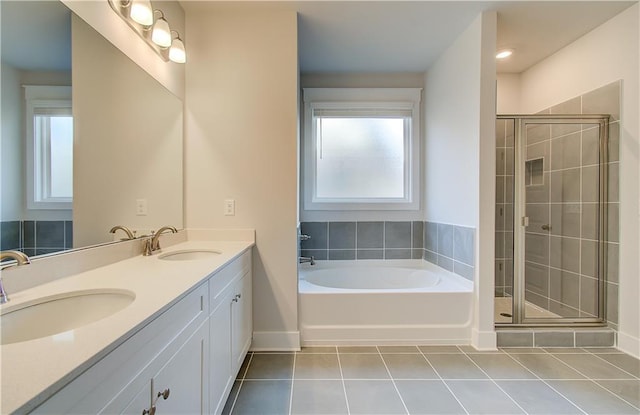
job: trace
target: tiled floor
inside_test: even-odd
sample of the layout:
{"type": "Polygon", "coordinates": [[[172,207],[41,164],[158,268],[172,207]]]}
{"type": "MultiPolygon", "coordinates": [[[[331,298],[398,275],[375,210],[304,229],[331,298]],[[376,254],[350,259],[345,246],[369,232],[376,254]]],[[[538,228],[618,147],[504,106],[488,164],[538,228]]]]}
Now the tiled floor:
{"type": "Polygon", "coordinates": [[[540,349],[501,349],[495,352],[478,352],[468,346],[368,346],[364,347],[321,347],[305,348],[299,353],[250,353],[239,373],[223,413],[237,415],[252,414],[457,414],[640,414],[640,361],[613,349],[540,349]]]}

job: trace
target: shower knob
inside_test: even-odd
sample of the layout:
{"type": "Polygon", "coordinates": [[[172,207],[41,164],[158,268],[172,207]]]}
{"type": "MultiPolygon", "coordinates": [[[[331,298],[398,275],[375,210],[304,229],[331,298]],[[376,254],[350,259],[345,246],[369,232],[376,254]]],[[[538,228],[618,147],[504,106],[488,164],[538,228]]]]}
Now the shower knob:
{"type": "Polygon", "coordinates": [[[548,224],[544,224],[546,225],[543,225],[540,227],[544,230],[549,231],[551,230],[551,226],[548,224]]]}

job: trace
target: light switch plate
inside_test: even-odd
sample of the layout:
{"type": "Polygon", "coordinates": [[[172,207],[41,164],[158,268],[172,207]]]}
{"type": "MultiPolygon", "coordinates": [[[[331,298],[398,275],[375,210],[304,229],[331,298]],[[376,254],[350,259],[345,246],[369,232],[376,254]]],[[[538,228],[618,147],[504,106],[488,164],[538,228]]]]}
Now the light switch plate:
{"type": "Polygon", "coordinates": [[[235,214],[235,200],[231,199],[226,199],[224,202],[224,215],[227,216],[234,216],[235,214]]]}

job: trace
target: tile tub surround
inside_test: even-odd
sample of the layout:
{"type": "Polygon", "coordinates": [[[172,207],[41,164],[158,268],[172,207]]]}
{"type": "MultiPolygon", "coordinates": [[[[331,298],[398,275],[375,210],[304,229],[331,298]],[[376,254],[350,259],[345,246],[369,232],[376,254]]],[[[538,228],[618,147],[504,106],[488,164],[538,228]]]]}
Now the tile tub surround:
{"type": "Polygon", "coordinates": [[[418,221],[367,221],[363,222],[300,222],[300,230],[302,234],[309,235],[311,239],[301,242],[301,256],[314,256],[316,260],[339,260],[424,259],[473,281],[474,263],[475,229],[461,226],[418,221]]]}
{"type": "Polygon", "coordinates": [[[640,410],[640,361],[611,348],[590,349],[582,348],[505,348],[490,352],[479,352],[469,346],[340,346],[336,347],[308,347],[296,353],[250,353],[243,364],[223,411],[225,415],[272,414],[487,414],[637,414],[640,410]]]}
{"type": "Polygon", "coordinates": [[[73,248],[73,221],[39,221],[26,220],[24,221],[6,221],[0,222],[0,250],[20,250],[29,256],[42,255],[67,250],[73,248]]]}

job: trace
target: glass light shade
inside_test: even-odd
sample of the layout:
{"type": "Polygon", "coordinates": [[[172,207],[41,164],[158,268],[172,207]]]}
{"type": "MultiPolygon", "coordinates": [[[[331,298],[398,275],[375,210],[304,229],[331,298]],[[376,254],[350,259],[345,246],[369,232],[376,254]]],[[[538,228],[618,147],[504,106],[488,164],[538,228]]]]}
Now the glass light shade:
{"type": "Polygon", "coordinates": [[[140,24],[146,26],[151,26],[153,23],[153,11],[149,0],[132,0],[131,5],[130,15],[131,19],[140,24]]]}
{"type": "Polygon", "coordinates": [[[499,59],[503,59],[507,58],[513,54],[513,50],[507,49],[499,51],[496,55],[496,58],[499,59]]]}
{"type": "Polygon", "coordinates": [[[161,47],[165,48],[170,47],[172,43],[170,28],[168,23],[163,17],[158,18],[153,26],[151,40],[156,44],[161,47]]]}
{"type": "Polygon", "coordinates": [[[186,53],[185,49],[184,44],[180,38],[175,38],[172,42],[171,46],[169,50],[169,59],[176,63],[186,63],[186,53]]]}

